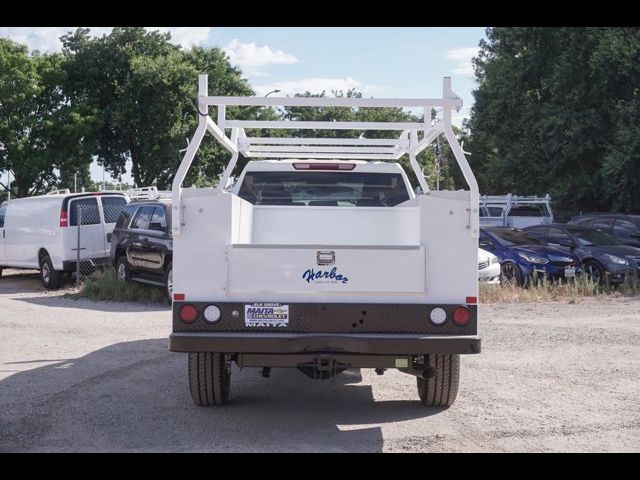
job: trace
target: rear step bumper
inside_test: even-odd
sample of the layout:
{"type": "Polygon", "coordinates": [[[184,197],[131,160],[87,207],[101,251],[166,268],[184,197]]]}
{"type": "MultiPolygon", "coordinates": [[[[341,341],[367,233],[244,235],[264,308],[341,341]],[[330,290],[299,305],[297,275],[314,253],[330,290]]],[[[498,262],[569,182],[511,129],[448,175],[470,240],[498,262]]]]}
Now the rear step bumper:
{"type": "Polygon", "coordinates": [[[390,355],[439,353],[446,354],[475,354],[481,352],[481,340],[479,336],[432,335],[410,334],[317,334],[234,332],[181,332],[170,334],[170,350],[176,352],[267,353],[285,354],[308,353],[340,353],[390,355]]]}

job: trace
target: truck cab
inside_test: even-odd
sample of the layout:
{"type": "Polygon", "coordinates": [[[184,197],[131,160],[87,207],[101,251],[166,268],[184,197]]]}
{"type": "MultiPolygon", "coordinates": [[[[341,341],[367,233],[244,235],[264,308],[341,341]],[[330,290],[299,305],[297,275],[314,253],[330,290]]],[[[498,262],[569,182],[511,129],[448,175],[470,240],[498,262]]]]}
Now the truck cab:
{"type": "Polygon", "coordinates": [[[224,119],[225,105],[302,105],[315,106],[351,103],[356,107],[370,108],[389,106],[391,99],[365,99],[208,97],[205,78],[201,78],[199,104],[204,113],[209,105],[218,105],[218,123],[203,115],[173,183],[173,329],[170,339],[170,350],[189,353],[189,382],[193,400],[198,406],[223,405],[230,399],[231,365],[261,368],[262,376],[269,376],[272,368],[296,368],[313,379],[328,379],[350,368],[397,369],[417,378],[418,396],[425,406],[451,406],[457,395],[461,354],[480,353],[477,300],[478,186],[450,127],[451,109],[462,104],[445,78],[443,99],[394,100],[401,106],[439,106],[444,110],[443,122],[428,128],[423,122],[384,125],[380,122],[312,122],[273,122],[275,128],[326,128],[401,129],[399,137],[390,139],[353,139],[249,137],[245,128],[269,128],[264,122],[224,119]],[[415,156],[440,134],[446,135],[471,190],[430,191],[415,156]],[[183,188],[182,182],[206,131],[233,153],[217,188],[183,188]],[[416,196],[398,158],[408,155],[423,192],[416,196]],[[257,159],[248,162],[233,187],[227,184],[240,153],[257,159]],[[231,138],[224,135],[224,127],[232,127],[231,138]]]}

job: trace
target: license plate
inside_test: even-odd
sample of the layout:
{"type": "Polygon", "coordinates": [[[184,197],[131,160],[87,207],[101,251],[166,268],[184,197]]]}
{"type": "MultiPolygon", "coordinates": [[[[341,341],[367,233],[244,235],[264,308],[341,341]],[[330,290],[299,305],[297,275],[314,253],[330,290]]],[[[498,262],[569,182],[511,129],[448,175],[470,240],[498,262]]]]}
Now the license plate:
{"type": "Polygon", "coordinates": [[[289,317],[289,305],[283,305],[279,303],[254,303],[252,304],[245,304],[245,326],[250,327],[288,327],[289,317]]]}
{"type": "Polygon", "coordinates": [[[565,268],[565,274],[564,272],[565,277],[575,277],[576,275],[576,273],[575,268],[565,268]]]}

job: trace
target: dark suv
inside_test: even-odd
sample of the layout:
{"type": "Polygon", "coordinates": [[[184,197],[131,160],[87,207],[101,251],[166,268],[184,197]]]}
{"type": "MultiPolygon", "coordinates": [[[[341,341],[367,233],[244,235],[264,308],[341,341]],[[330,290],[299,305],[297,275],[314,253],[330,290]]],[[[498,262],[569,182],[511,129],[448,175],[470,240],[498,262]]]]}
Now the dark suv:
{"type": "Polygon", "coordinates": [[[134,281],[164,287],[169,303],[172,299],[172,253],[173,247],[171,233],[171,200],[155,200],[133,201],[124,207],[108,240],[111,244],[111,258],[117,274],[117,278],[122,281],[134,281]]]}
{"type": "Polygon", "coordinates": [[[636,247],[640,247],[640,215],[628,214],[602,214],[589,213],[571,220],[570,223],[598,228],[610,234],[624,244],[636,247]]]}

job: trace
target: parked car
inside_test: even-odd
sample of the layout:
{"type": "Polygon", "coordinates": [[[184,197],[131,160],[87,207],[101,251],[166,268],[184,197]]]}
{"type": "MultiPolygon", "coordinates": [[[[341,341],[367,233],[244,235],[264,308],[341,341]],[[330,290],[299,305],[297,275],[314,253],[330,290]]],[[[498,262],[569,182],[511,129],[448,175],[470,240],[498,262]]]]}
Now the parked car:
{"type": "Polygon", "coordinates": [[[606,278],[613,283],[622,282],[627,275],[637,275],[640,271],[640,248],[625,245],[604,231],[593,227],[571,224],[553,224],[549,225],[531,227],[524,229],[529,235],[534,236],[547,245],[553,246],[576,255],[582,260],[584,273],[599,283],[606,278]]]}
{"type": "Polygon", "coordinates": [[[640,215],[624,214],[586,214],[573,219],[568,223],[579,225],[594,227],[602,230],[616,238],[622,243],[636,247],[640,247],[640,215]]]}
{"type": "Polygon", "coordinates": [[[550,279],[563,279],[573,278],[581,272],[580,261],[576,255],[556,247],[546,246],[538,239],[520,229],[505,227],[485,227],[480,229],[479,246],[497,256],[501,266],[502,281],[510,281],[522,286],[535,275],[541,276],[550,279]]]}
{"type": "Polygon", "coordinates": [[[78,263],[78,206],[82,216],[81,222],[82,239],[80,263],[81,268],[92,267],[109,263],[109,250],[106,237],[113,229],[117,218],[121,210],[128,202],[128,197],[121,192],[92,192],[71,194],[68,190],[59,190],[46,195],[21,198],[2,203],[0,207],[0,273],[3,268],[39,269],[41,282],[46,289],[54,289],[60,287],[62,274],[75,271],[78,263]]]}
{"type": "Polygon", "coordinates": [[[172,265],[173,243],[171,233],[171,199],[159,199],[155,200],[132,201],[123,209],[109,238],[111,245],[111,257],[119,281],[133,281],[163,287],[170,303],[172,296],[173,280],[172,265]]]}
{"type": "Polygon", "coordinates": [[[478,276],[480,281],[485,281],[489,283],[498,283],[500,278],[500,264],[498,258],[493,254],[481,248],[478,248],[478,276]]]}

